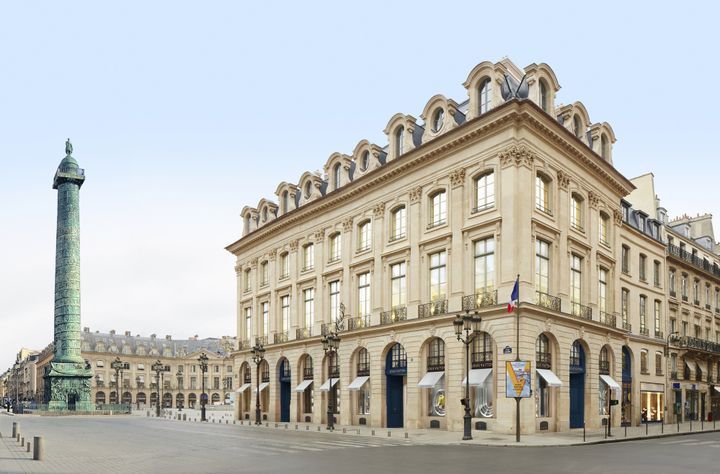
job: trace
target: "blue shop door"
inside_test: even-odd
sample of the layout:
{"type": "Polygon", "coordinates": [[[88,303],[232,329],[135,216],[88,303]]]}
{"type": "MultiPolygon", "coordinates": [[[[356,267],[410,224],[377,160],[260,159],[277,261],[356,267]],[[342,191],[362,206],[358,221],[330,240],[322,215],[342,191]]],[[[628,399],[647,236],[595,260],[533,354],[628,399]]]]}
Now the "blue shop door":
{"type": "Polygon", "coordinates": [[[582,428],[584,423],[584,373],[579,374],[574,374],[570,375],[570,428],[582,428]]]}
{"type": "Polygon", "coordinates": [[[387,376],[387,428],[399,428],[403,427],[404,414],[403,411],[403,376],[387,376]]]}
{"type": "Polygon", "coordinates": [[[280,401],[281,405],[280,422],[290,422],[290,410],[291,390],[291,386],[290,382],[281,382],[280,393],[280,401]]]}

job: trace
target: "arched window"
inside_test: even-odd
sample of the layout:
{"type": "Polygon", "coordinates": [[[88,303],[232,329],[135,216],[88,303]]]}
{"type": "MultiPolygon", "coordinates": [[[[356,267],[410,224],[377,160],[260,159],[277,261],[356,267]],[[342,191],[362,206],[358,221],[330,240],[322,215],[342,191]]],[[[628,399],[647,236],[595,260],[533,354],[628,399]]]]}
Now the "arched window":
{"type": "Polygon", "coordinates": [[[537,368],[544,369],[551,369],[551,355],[549,341],[548,337],[544,334],[540,334],[536,341],[536,362],[537,368]]]}
{"type": "Polygon", "coordinates": [[[475,180],[476,200],[476,205],[472,212],[479,212],[490,208],[494,206],[494,199],[495,195],[494,184],[494,174],[492,171],[481,175],[475,180]]]}
{"type": "Polygon", "coordinates": [[[370,156],[368,151],[364,151],[361,157],[360,170],[365,171],[368,169],[369,165],[369,156],[370,156]]]}
{"type": "Polygon", "coordinates": [[[473,370],[478,370],[479,380],[472,382],[470,391],[472,416],[477,417],[486,418],[494,416],[494,379],[492,374],[493,360],[493,342],[491,337],[487,332],[483,332],[473,338],[472,343],[471,366],[473,370]]]}
{"type": "Polygon", "coordinates": [[[577,194],[573,193],[571,197],[570,220],[571,227],[582,232],[583,230],[583,201],[582,197],[577,194]]]}
{"type": "Polygon", "coordinates": [[[581,367],[583,362],[582,359],[582,348],[579,341],[575,341],[571,346],[570,359],[570,366],[575,367],[581,367]]]}
{"type": "Polygon", "coordinates": [[[309,199],[311,195],[312,188],[312,184],[311,181],[308,181],[305,185],[305,195],[306,199],[309,199]]]}
{"type": "Polygon", "coordinates": [[[479,110],[480,114],[487,112],[491,106],[491,79],[486,77],[481,83],[479,89],[479,110]]]}
{"type": "Polygon", "coordinates": [[[473,369],[489,368],[493,368],[493,360],[492,337],[486,332],[482,332],[473,338],[472,343],[472,352],[471,356],[472,366],[473,369]]]}
{"type": "Polygon", "coordinates": [[[338,189],[341,185],[341,165],[340,163],[336,163],[333,168],[333,183],[334,189],[338,189]]]}
{"type": "Polygon", "coordinates": [[[547,88],[545,81],[542,79],[540,79],[539,84],[539,104],[542,110],[549,113],[549,102],[547,88]]]}
{"type": "Polygon", "coordinates": [[[268,218],[268,210],[267,206],[264,206],[262,212],[262,216],[263,222],[266,222],[268,218]]]}
{"type": "Polygon", "coordinates": [[[427,371],[430,372],[445,371],[444,367],[445,363],[444,358],[444,340],[435,337],[430,343],[428,348],[427,363],[427,371]]]}
{"type": "Polygon", "coordinates": [[[583,130],[582,131],[581,121],[578,115],[574,115],[573,118],[573,131],[574,135],[578,138],[582,138],[582,134],[583,130]]]}
{"type": "Polygon", "coordinates": [[[395,133],[395,153],[396,157],[401,156],[404,152],[404,131],[405,131],[403,126],[397,126],[395,133]]]}
{"type": "Polygon", "coordinates": [[[363,222],[358,225],[358,246],[357,248],[358,252],[369,250],[371,246],[372,240],[371,226],[371,222],[372,221],[368,220],[363,222]]]}
{"type": "Polygon", "coordinates": [[[601,136],[601,156],[606,162],[609,158],[609,145],[607,137],[604,133],[601,136]]]}
{"type": "Polygon", "coordinates": [[[364,348],[361,348],[357,356],[357,377],[364,376],[369,376],[369,368],[370,362],[368,350],[364,348]]]}
{"type": "MultiPolygon", "coordinates": [[[[357,391],[357,399],[358,415],[365,415],[370,414],[371,387],[369,381],[365,381],[357,391]]],[[[369,369],[370,361],[367,349],[361,348],[357,356],[356,377],[369,377],[370,374],[369,369]]]]}
{"type": "Polygon", "coordinates": [[[390,241],[394,241],[405,237],[406,233],[406,210],[405,206],[399,206],[392,211],[391,214],[390,241]]]}
{"type": "Polygon", "coordinates": [[[282,199],[281,203],[282,207],[282,213],[284,214],[288,212],[289,208],[289,195],[287,191],[282,192],[282,199]]]}
{"type": "MultiPolygon", "coordinates": [[[[544,376],[537,376],[536,404],[536,416],[540,418],[545,418],[551,416],[550,393],[550,385],[544,376]]],[[[551,370],[551,356],[549,340],[545,334],[540,334],[536,340],[536,368],[542,370],[551,370]]]]}
{"type": "Polygon", "coordinates": [[[536,208],[541,211],[551,215],[551,210],[550,205],[551,201],[550,184],[550,180],[544,175],[538,173],[536,176],[536,208]]]}
{"type": "Polygon", "coordinates": [[[599,374],[609,375],[610,371],[610,365],[607,347],[603,346],[600,352],[599,359],[599,374]]]}
{"type": "Polygon", "coordinates": [[[430,196],[429,217],[429,221],[428,228],[432,228],[447,223],[447,194],[443,189],[441,191],[436,192],[430,196]]]}
{"type": "Polygon", "coordinates": [[[440,131],[443,125],[444,117],[444,110],[442,107],[438,107],[433,113],[432,120],[432,131],[436,132],[440,131]]]}

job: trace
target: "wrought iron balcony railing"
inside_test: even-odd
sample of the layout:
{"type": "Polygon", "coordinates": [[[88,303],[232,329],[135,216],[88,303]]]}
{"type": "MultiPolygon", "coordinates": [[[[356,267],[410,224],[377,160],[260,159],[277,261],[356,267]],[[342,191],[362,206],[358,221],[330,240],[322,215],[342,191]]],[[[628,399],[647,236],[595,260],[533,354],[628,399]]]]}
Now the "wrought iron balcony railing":
{"type": "Polygon", "coordinates": [[[656,376],[662,376],[663,374],[663,372],[662,367],[656,367],[656,376]]]}
{"type": "Polygon", "coordinates": [[[669,296],[673,298],[676,298],[677,294],[676,296],[676,291],[672,290],[669,292],[669,296]]]}
{"type": "Polygon", "coordinates": [[[609,375],[610,368],[610,364],[609,361],[605,360],[600,360],[599,363],[599,373],[605,375],[609,375]]]}
{"type": "Polygon", "coordinates": [[[640,334],[645,336],[649,336],[649,329],[646,327],[641,327],[640,330],[640,334]]]}
{"type": "Polygon", "coordinates": [[[312,380],[313,378],[313,371],[312,367],[307,367],[303,369],[303,380],[312,380]]]}
{"type": "Polygon", "coordinates": [[[616,327],[616,316],[613,314],[601,311],[600,313],[599,311],[599,322],[602,324],[612,327],[616,327]]]}
{"type": "Polygon", "coordinates": [[[483,291],[475,294],[463,296],[462,301],[462,311],[471,311],[487,307],[493,306],[498,304],[497,294],[497,290],[491,290],[489,291],[483,291]]]}
{"type": "Polygon", "coordinates": [[[381,318],[380,323],[381,325],[392,324],[399,321],[403,321],[407,319],[407,307],[396,307],[389,311],[381,312],[381,318]]]}
{"type": "Polygon", "coordinates": [[[536,305],[555,311],[560,312],[561,310],[561,301],[559,297],[553,296],[549,294],[538,291],[536,291],[536,305]]]}
{"type": "Polygon", "coordinates": [[[670,344],[680,348],[691,349],[720,354],[720,343],[705,340],[698,338],[686,336],[682,336],[671,342],[670,344]]]}
{"type": "Polygon", "coordinates": [[[247,373],[244,375],[243,382],[243,383],[247,384],[248,383],[252,383],[252,378],[251,374],[247,373]]]}
{"type": "Polygon", "coordinates": [[[262,346],[268,345],[268,337],[266,336],[255,337],[255,345],[264,345],[262,346]]]}
{"type": "Polygon", "coordinates": [[[279,332],[274,334],[273,339],[274,339],[274,343],[281,343],[288,342],[289,338],[288,331],[283,331],[285,332],[279,332]]]}
{"type": "Polygon", "coordinates": [[[706,259],[702,259],[679,247],[672,244],[668,244],[667,249],[668,256],[669,255],[689,263],[695,267],[717,277],[720,277],[720,267],[716,263],[712,263],[706,259]]]}
{"type": "Polygon", "coordinates": [[[251,348],[251,346],[250,341],[246,339],[246,340],[239,341],[239,350],[247,350],[251,348]]]}
{"type": "Polygon", "coordinates": [[[261,380],[263,383],[267,383],[271,380],[270,379],[269,371],[266,370],[261,373],[261,380]]]}
{"type": "Polygon", "coordinates": [[[418,306],[418,318],[426,318],[447,313],[448,303],[447,298],[442,300],[438,300],[430,303],[424,304],[418,306]]]}
{"type": "Polygon", "coordinates": [[[433,356],[427,356],[427,371],[432,372],[445,371],[445,360],[444,356],[440,355],[433,356]]]}
{"type": "Polygon", "coordinates": [[[676,380],[678,380],[678,372],[676,371],[672,371],[670,375],[671,379],[676,380]]]}
{"type": "Polygon", "coordinates": [[[547,352],[536,352],[536,367],[540,369],[551,369],[551,353],[547,352]]]}
{"type": "Polygon", "coordinates": [[[296,331],[296,339],[300,340],[301,339],[306,339],[311,337],[312,332],[312,328],[310,327],[308,328],[297,328],[296,331]]]}
{"type": "Polygon", "coordinates": [[[655,330],[654,333],[655,337],[659,339],[664,339],[664,336],[663,331],[657,330],[655,330]]]}
{"type": "Polygon", "coordinates": [[[359,362],[357,365],[357,375],[358,377],[363,376],[369,376],[369,362],[359,362]]]}
{"type": "Polygon", "coordinates": [[[592,308],[575,302],[571,302],[571,314],[576,317],[588,320],[592,320],[592,308]]]}
{"type": "Polygon", "coordinates": [[[348,326],[348,330],[355,330],[370,327],[370,314],[362,316],[353,317],[347,318],[348,326]]]}
{"type": "Polygon", "coordinates": [[[471,352],[471,364],[473,369],[488,368],[493,368],[493,351],[481,351],[479,352],[471,352]]]}
{"type": "Polygon", "coordinates": [[[688,302],[688,296],[686,295],[682,295],[682,298],[681,298],[683,302],[688,302]]]}

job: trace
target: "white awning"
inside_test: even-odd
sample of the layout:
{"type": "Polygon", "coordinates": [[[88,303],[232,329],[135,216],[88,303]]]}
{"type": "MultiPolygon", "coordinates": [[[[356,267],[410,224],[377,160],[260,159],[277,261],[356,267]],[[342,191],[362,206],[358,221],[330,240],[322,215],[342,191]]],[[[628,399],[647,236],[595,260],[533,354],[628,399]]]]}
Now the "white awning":
{"type": "Polygon", "coordinates": [[[241,393],[242,393],[249,388],[250,388],[251,384],[249,383],[245,383],[236,390],[236,392],[241,393]]]}
{"type": "Polygon", "coordinates": [[[423,388],[431,388],[437,385],[444,376],[444,371],[439,371],[437,372],[427,372],[418,384],[417,386],[423,388]]]}
{"type": "Polygon", "coordinates": [[[348,390],[360,390],[365,383],[369,380],[369,376],[361,376],[356,378],[352,381],[352,383],[348,386],[348,390]]]}
{"type": "Polygon", "coordinates": [[[609,387],[614,390],[618,392],[621,388],[619,384],[613,379],[608,375],[600,375],[601,380],[609,387]]]}
{"type": "Polygon", "coordinates": [[[714,390],[720,393],[720,387],[716,386],[714,386],[714,390]]]}
{"type": "Polygon", "coordinates": [[[304,380],[292,391],[297,392],[304,392],[313,382],[312,378],[311,380],[304,380]]]}
{"type": "MultiPolygon", "coordinates": [[[[482,369],[471,369],[469,372],[470,386],[479,386],[483,385],[486,379],[491,375],[492,369],[490,368],[486,368],[482,369]]],[[[467,382],[467,377],[463,379],[461,386],[465,386],[467,382]]]]}
{"type": "Polygon", "coordinates": [[[340,379],[337,377],[326,380],[319,389],[321,391],[329,391],[331,386],[331,380],[332,382],[332,386],[336,385],[340,379]]]}
{"type": "MultiPolygon", "coordinates": [[[[260,392],[261,392],[269,386],[269,383],[261,383],[259,388],[260,392]]],[[[253,392],[253,393],[257,393],[258,391],[258,389],[256,387],[253,392]]]]}
{"type": "Polygon", "coordinates": [[[544,379],[550,387],[562,387],[562,382],[551,370],[547,369],[536,369],[538,375],[544,379]]]}
{"type": "Polygon", "coordinates": [[[687,367],[697,373],[697,366],[695,363],[695,361],[689,359],[685,359],[684,361],[687,367]]]}

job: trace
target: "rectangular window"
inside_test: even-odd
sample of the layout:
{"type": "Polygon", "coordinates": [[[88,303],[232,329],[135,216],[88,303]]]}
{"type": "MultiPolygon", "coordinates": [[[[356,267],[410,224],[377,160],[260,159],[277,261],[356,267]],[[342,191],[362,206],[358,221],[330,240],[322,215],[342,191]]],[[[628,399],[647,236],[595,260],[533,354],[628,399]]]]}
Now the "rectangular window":
{"type": "Polygon", "coordinates": [[[430,255],[430,293],[431,301],[435,301],[444,300],[446,297],[446,257],[447,255],[445,251],[441,251],[430,255]]]}
{"type": "Polygon", "coordinates": [[[303,291],[304,301],[304,310],[305,328],[311,329],[313,324],[314,318],[314,288],[310,288],[303,291]]]}
{"type": "Polygon", "coordinates": [[[699,293],[699,281],[695,280],[693,284],[693,291],[694,303],[699,306],[699,298],[700,300],[699,293]]]}
{"type": "Polygon", "coordinates": [[[682,324],[682,336],[687,336],[688,334],[688,323],[687,321],[683,321],[682,324]]]}
{"type": "Polygon", "coordinates": [[[688,297],[688,286],[687,275],[682,275],[681,282],[681,292],[682,296],[686,301],[688,297]]]}
{"type": "Polygon", "coordinates": [[[330,307],[330,312],[331,322],[337,322],[339,318],[340,314],[340,285],[339,281],[334,281],[329,283],[330,307]]]}
{"type": "Polygon", "coordinates": [[[642,350],[641,351],[641,373],[645,374],[649,373],[648,366],[648,351],[644,349],[642,350]]]}
{"type": "Polygon", "coordinates": [[[406,306],[406,265],[404,261],[393,265],[391,265],[391,303],[393,308],[398,307],[406,306]]]}
{"type": "Polygon", "coordinates": [[[671,294],[671,296],[675,297],[676,287],[676,275],[674,270],[669,271],[669,290],[671,294]]]}
{"type": "Polygon", "coordinates": [[[245,340],[250,341],[252,337],[252,307],[248,307],[244,309],[245,315],[245,340]]]}
{"type": "Polygon", "coordinates": [[[193,390],[197,389],[197,379],[195,376],[191,376],[190,379],[190,389],[193,390]]]}
{"type": "Polygon", "coordinates": [[[371,245],[371,239],[372,235],[371,228],[371,221],[366,222],[358,226],[358,251],[364,251],[370,249],[371,245]]]}
{"type": "Polygon", "coordinates": [[[598,308],[601,313],[607,313],[607,270],[600,268],[599,273],[599,278],[598,301],[598,308]]]}
{"type": "Polygon", "coordinates": [[[244,291],[250,291],[251,287],[251,271],[252,270],[248,269],[244,272],[244,291]]]}
{"type": "Polygon", "coordinates": [[[661,302],[655,299],[654,304],[654,331],[656,336],[659,336],[661,329],[660,324],[661,326],[661,302]]]}
{"type": "Polygon", "coordinates": [[[314,266],[314,244],[307,244],[303,249],[303,270],[311,270],[314,266]]]}
{"type": "Polygon", "coordinates": [[[404,206],[397,209],[392,212],[391,231],[391,240],[397,240],[405,237],[406,233],[406,210],[404,206]]]}
{"type": "Polygon", "coordinates": [[[480,177],[476,181],[476,207],[473,211],[477,212],[494,207],[494,173],[491,172],[480,177]]]}
{"type": "Polygon", "coordinates": [[[626,329],[628,328],[628,315],[629,295],[629,291],[623,287],[621,297],[621,315],[623,328],[626,329]]]}
{"type": "Polygon", "coordinates": [[[285,253],[283,253],[280,257],[280,278],[287,278],[289,275],[289,254],[285,253]]]}
{"type": "Polygon", "coordinates": [[[571,259],[570,280],[571,302],[577,304],[581,303],[582,297],[582,258],[572,254],[571,259]]]}
{"type": "Polygon", "coordinates": [[[289,294],[281,297],[280,301],[281,305],[281,331],[284,333],[289,330],[290,304],[290,299],[289,294]]]}
{"type": "Polygon", "coordinates": [[[544,179],[540,175],[536,175],[536,208],[546,213],[550,213],[550,201],[549,186],[549,182],[544,179]]]}
{"type": "Polygon", "coordinates": [[[329,242],[329,262],[339,261],[341,257],[341,233],[336,233],[330,237],[329,242]]]}
{"type": "Polygon", "coordinates": [[[263,262],[261,265],[261,285],[264,285],[263,286],[268,284],[269,277],[268,266],[268,262],[263,262]]]}
{"type": "Polygon", "coordinates": [[[583,227],[582,222],[583,222],[582,211],[582,200],[576,196],[572,196],[571,200],[570,213],[570,219],[571,227],[578,230],[582,231],[583,227]]]}
{"type": "MultiPolygon", "coordinates": [[[[716,310],[720,309],[720,289],[715,288],[715,308],[716,310]]],[[[720,383],[720,379],[718,382],[720,383]]]]}
{"type": "Polygon", "coordinates": [[[494,238],[480,240],[475,242],[475,290],[478,294],[492,291],[494,288],[494,238]]]}
{"type": "Polygon", "coordinates": [[[536,240],[536,248],[535,283],[536,290],[542,293],[549,293],[549,271],[550,265],[549,244],[541,240],[536,240]]]}
{"type": "Polygon", "coordinates": [[[431,200],[432,209],[431,207],[431,227],[441,225],[446,223],[447,217],[447,196],[445,191],[436,193],[431,200]]]}
{"type": "Polygon", "coordinates": [[[622,247],[621,264],[622,262],[622,272],[626,274],[629,274],[629,265],[630,251],[629,247],[628,247],[624,245],[622,247]]]}
{"type": "Polygon", "coordinates": [[[659,261],[654,261],[653,267],[654,285],[658,287],[660,286],[661,265],[659,261]]]}
{"type": "Polygon", "coordinates": [[[599,220],[599,241],[604,244],[609,244],[609,218],[601,214],[599,220]]]}
{"type": "Polygon", "coordinates": [[[262,317],[262,322],[263,326],[262,333],[265,338],[269,337],[269,304],[270,303],[266,302],[261,303],[262,317]]]}
{"type": "Polygon", "coordinates": [[[370,289],[371,280],[370,273],[366,272],[358,275],[358,315],[362,317],[371,314],[372,310],[371,303],[371,287],[370,289]]]}
{"type": "Polygon", "coordinates": [[[640,280],[645,281],[646,279],[646,256],[641,254],[639,257],[639,276],[640,280]]]}
{"type": "Polygon", "coordinates": [[[647,297],[641,294],[639,301],[640,326],[640,333],[647,335],[647,316],[646,311],[647,301],[647,297]]]}

